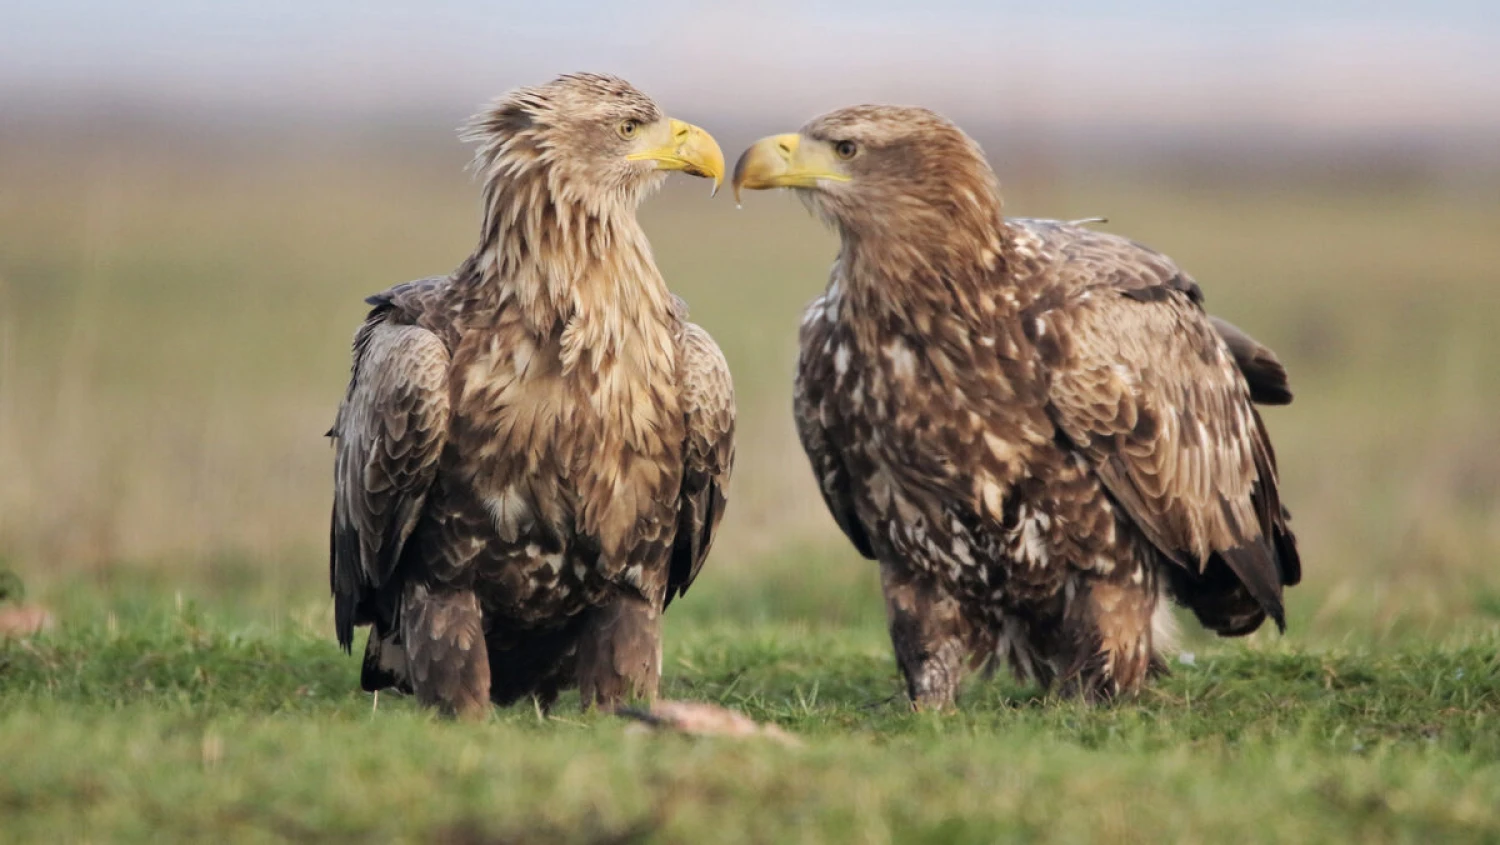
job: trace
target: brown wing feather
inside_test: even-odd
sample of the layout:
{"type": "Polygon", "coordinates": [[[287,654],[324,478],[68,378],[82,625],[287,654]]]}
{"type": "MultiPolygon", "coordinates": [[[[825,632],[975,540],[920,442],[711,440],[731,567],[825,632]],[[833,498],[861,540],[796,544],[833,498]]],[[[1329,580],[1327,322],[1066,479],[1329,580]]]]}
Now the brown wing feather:
{"type": "Polygon", "coordinates": [[[731,373],[721,352],[708,333],[693,323],[686,323],[679,344],[679,382],[686,424],[685,463],[679,503],[677,531],[674,540],[665,601],[668,605],[675,596],[685,594],[704,563],[725,510],[727,489],[734,459],[735,402],[731,373]]]}
{"type": "Polygon", "coordinates": [[[356,336],[351,381],[331,434],[336,444],[335,489],[331,529],[331,585],[335,598],[336,625],[340,644],[349,650],[355,625],[370,622],[368,605],[372,592],[386,583],[420,514],[447,435],[449,411],[447,381],[449,354],[443,343],[427,329],[390,322],[390,309],[378,305],[356,336]]]}
{"type": "Polygon", "coordinates": [[[1152,544],[1192,576],[1179,591],[1202,617],[1210,604],[1215,609],[1204,622],[1222,633],[1244,633],[1257,627],[1267,613],[1283,628],[1282,585],[1295,583],[1300,572],[1293,539],[1278,497],[1274,455],[1235,358],[1198,303],[1197,287],[1162,256],[1118,238],[1082,231],[1068,247],[1064,294],[1033,314],[1031,326],[1050,372],[1050,412],[1062,432],[1092,462],[1102,482],[1152,544]]]}
{"type": "Polygon", "coordinates": [[[875,555],[871,541],[856,516],[851,490],[851,479],[831,430],[832,420],[825,418],[831,409],[828,393],[834,388],[835,376],[830,327],[832,323],[825,318],[826,297],[818,297],[806,310],[800,331],[798,368],[794,392],[794,416],[800,441],[812,465],[825,505],[841,529],[862,556],[873,561],[875,555]]]}

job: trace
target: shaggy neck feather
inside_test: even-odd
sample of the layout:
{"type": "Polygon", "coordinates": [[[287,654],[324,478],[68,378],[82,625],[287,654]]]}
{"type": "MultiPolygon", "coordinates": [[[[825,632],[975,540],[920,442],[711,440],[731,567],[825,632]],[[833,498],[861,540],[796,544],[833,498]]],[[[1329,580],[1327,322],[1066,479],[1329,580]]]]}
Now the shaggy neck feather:
{"type": "Polygon", "coordinates": [[[840,223],[841,297],[861,313],[880,316],[887,325],[907,326],[925,334],[934,318],[953,316],[972,321],[993,310],[992,295],[1006,270],[1008,239],[998,198],[991,192],[947,193],[960,199],[939,204],[914,206],[876,221],[869,217],[840,223]]]}
{"type": "Polygon", "coordinates": [[[486,165],[485,212],[480,245],[471,261],[471,283],[498,302],[514,301],[527,327],[540,338],[560,336],[565,367],[586,366],[596,370],[642,340],[648,353],[664,346],[657,338],[644,337],[663,327],[672,312],[671,296],[654,262],[649,243],[634,214],[640,192],[623,189],[594,195],[574,190],[534,149],[525,146],[497,156],[486,165]]]}

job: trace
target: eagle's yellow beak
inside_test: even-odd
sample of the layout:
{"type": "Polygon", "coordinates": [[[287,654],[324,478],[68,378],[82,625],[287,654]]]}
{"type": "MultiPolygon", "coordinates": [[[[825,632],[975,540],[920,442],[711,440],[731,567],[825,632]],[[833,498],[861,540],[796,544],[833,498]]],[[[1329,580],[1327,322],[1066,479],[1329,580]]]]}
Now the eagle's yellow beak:
{"type": "Polygon", "coordinates": [[[668,124],[670,138],[662,145],[627,155],[627,159],[633,161],[648,160],[656,162],[658,169],[683,171],[691,175],[714,179],[713,190],[715,194],[724,179],[725,163],[722,151],[713,137],[700,127],[672,118],[668,124]]]}
{"type": "Polygon", "coordinates": [[[741,188],[762,189],[779,187],[810,188],[825,180],[848,182],[851,178],[840,170],[838,160],[829,144],[815,140],[807,141],[797,134],[782,134],[761,139],[746,150],[739,159],[734,170],[733,185],[736,202],[740,199],[741,188]]]}

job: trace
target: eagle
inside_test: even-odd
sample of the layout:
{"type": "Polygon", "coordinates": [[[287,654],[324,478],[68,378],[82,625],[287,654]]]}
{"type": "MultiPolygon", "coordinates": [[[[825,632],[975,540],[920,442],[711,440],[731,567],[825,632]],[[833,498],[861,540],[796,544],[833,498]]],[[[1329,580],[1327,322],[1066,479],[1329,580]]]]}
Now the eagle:
{"type": "Polygon", "coordinates": [[[1248,635],[1269,616],[1284,631],[1283,589],[1300,579],[1300,558],[1279,493],[1276,458],[1256,405],[1291,402],[1286,372],[1273,352],[1236,327],[1205,314],[1200,286],[1163,254],[1127,239],[1067,222],[1005,218],[997,179],[978,145],[954,124],[926,108],[862,105],[827,113],[793,133],[765,138],[744,151],[733,172],[734,190],[791,188],[841,239],[828,287],[803,313],[794,398],[797,431],[829,511],[860,554],[879,563],[891,639],[911,701],[919,710],[951,707],[963,676],[998,657],[1025,681],[1095,702],[1134,692],[1166,667],[1161,655],[1171,620],[1166,597],[1189,607],[1203,625],[1223,636],[1248,635]]]}
{"type": "Polygon", "coordinates": [[[478,247],[451,275],[403,283],[367,299],[371,310],[354,338],[351,377],[331,432],[336,451],[330,570],[338,642],[349,652],[356,626],[370,625],[360,684],[368,692],[394,687],[449,715],[476,717],[528,695],[550,708],[561,690],[577,684],[585,707],[656,697],[660,672],[660,614],[698,575],[724,512],[734,453],[735,406],[731,377],[719,348],[665,285],[635,211],[672,170],[723,181],[724,155],[707,131],[665,115],[654,101],[623,80],[606,75],[577,74],[510,92],[473,118],[463,136],[477,145],[474,167],[483,183],[483,216],[478,247]]]}

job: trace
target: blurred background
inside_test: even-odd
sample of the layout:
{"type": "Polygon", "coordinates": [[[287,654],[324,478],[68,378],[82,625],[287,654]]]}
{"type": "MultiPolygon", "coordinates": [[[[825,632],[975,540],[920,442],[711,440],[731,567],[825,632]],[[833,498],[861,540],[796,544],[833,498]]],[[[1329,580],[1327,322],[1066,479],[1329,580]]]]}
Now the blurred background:
{"type": "MultiPolygon", "coordinates": [[[[622,74],[678,116],[709,127],[731,158],[757,136],[792,129],[823,110],[862,101],[913,102],[943,110],[981,140],[1003,181],[1011,215],[1111,219],[1107,227],[1167,251],[1204,285],[1211,308],[1277,349],[1292,373],[1296,404],[1268,412],[1308,576],[1292,597],[1294,635],[1336,640],[1494,624],[1500,610],[1500,19],[1490,1],[1205,3],[1096,0],[1063,5],[959,2],[693,4],[433,0],[420,4],[315,0],[0,3],[0,559],[42,593],[174,588],[288,612],[324,613],[332,453],[323,438],[348,376],[348,344],[370,292],[457,266],[477,237],[477,193],[453,128],[491,96],[573,70],[622,74]]],[[[820,504],[790,423],[790,386],[799,308],[821,290],[836,244],[790,197],[709,198],[702,181],[678,179],[641,214],[667,279],[726,350],[740,390],[740,456],[727,521],[689,613],[767,613],[818,625],[879,620],[875,570],[849,550],[820,504]]]]}

